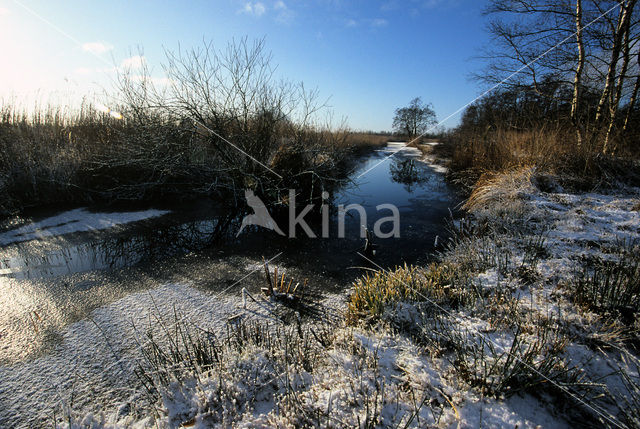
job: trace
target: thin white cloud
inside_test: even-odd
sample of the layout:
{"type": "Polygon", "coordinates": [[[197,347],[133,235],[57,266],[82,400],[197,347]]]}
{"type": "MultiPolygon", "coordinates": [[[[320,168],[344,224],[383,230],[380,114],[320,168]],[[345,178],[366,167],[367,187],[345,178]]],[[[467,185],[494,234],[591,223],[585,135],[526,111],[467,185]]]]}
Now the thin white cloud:
{"type": "Polygon", "coordinates": [[[256,2],[253,7],[255,16],[256,15],[259,16],[263,15],[266,11],[265,5],[260,2],[256,2]]]}
{"type": "Polygon", "coordinates": [[[143,68],[146,64],[146,60],[144,56],[142,56],[137,55],[125,59],[120,63],[121,68],[130,69],[138,69],[143,68]]]}
{"type": "Polygon", "coordinates": [[[380,10],[383,11],[390,11],[395,10],[399,8],[399,5],[397,0],[387,0],[380,6],[380,10]]]}
{"type": "Polygon", "coordinates": [[[107,43],[101,42],[88,42],[82,44],[82,49],[87,52],[94,54],[102,54],[109,51],[113,49],[113,46],[107,43]]]}
{"type": "Polygon", "coordinates": [[[259,17],[265,14],[266,13],[266,9],[265,5],[261,2],[257,2],[253,3],[251,2],[247,2],[244,6],[240,11],[240,12],[259,17]]]}
{"type": "Polygon", "coordinates": [[[422,4],[423,8],[433,8],[439,6],[442,2],[442,0],[425,0],[422,4]]]}
{"type": "Polygon", "coordinates": [[[142,75],[133,75],[130,79],[141,82],[145,81],[149,82],[157,86],[167,86],[173,82],[173,80],[167,77],[158,77],[142,75]]]}
{"type": "Polygon", "coordinates": [[[373,19],[370,21],[370,25],[377,28],[384,27],[388,25],[388,21],[386,19],[380,18],[375,18],[377,19],[373,19]]]}
{"type": "Polygon", "coordinates": [[[10,14],[10,10],[8,8],[4,7],[0,7],[0,17],[9,15],[10,14]]]}
{"type": "Polygon", "coordinates": [[[345,26],[349,28],[353,28],[358,26],[358,22],[357,21],[353,19],[350,19],[346,21],[345,26]]]}
{"type": "Polygon", "coordinates": [[[279,0],[274,4],[274,8],[277,12],[275,19],[276,22],[287,25],[292,23],[295,17],[295,12],[288,7],[284,1],[279,0]]]}
{"type": "Polygon", "coordinates": [[[152,80],[153,81],[155,85],[162,86],[166,86],[174,82],[172,79],[165,77],[153,77],[152,80]]]}
{"type": "Polygon", "coordinates": [[[79,75],[86,75],[100,73],[107,73],[109,74],[114,73],[119,70],[118,69],[117,67],[98,67],[94,68],[90,67],[79,67],[75,69],[74,70],[74,74],[79,75]]]}

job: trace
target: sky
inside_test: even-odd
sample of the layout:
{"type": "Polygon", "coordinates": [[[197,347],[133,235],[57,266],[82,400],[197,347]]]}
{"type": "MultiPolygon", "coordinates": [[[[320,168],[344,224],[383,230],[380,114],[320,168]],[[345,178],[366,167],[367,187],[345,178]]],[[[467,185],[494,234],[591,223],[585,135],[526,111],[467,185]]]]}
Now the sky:
{"type": "Polygon", "coordinates": [[[250,40],[265,38],[266,50],[271,52],[279,76],[318,90],[322,100],[327,100],[335,125],[343,119],[354,130],[390,131],[395,108],[407,105],[415,96],[433,104],[439,121],[452,116],[443,126],[456,126],[460,116],[457,111],[481,93],[479,85],[469,75],[483,67],[477,53],[489,43],[485,18],[480,14],[485,2],[480,0],[251,0],[172,1],[166,0],[95,1],[91,0],[0,0],[0,52],[2,56],[0,71],[0,103],[34,103],[34,98],[45,104],[77,100],[80,95],[110,90],[117,67],[128,65],[135,68],[142,61],[147,63],[156,77],[161,78],[164,49],[190,48],[211,40],[216,47],[224,48],[231,40],[246,37],[250,40]]]}

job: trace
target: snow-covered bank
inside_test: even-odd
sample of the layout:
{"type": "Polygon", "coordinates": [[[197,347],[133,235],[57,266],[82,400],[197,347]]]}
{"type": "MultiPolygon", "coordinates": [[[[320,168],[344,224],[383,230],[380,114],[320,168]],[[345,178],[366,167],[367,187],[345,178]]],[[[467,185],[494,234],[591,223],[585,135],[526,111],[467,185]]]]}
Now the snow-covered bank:
{"type": "MultiPolygon", "coordinates": [[[[543,193],[535,186],[535,175],[524,173],[524,177],[508,178],[502,183],[511,185],[502,189],[499,182],[481,198],[476,198],[472,210],[475,220],[467,224],[449,249],[445,250],[440,264],[454,267],[456,284],[442,284],[428,298],[389,306],[381,324],[365,325],[358,328],[338,327],[315,349],[319,356],[312,369],[292,369],[284,374],[273,372],[275,356],[263,355],[264,349],[253,351],[263,357],[256,362],[241,361],[260,374],[263,368],[271,368],[268,386],[236,384],[235,389],[259,389],[258,397],[269,399],[249,409],[219,403],[212,392],[205,402],[202,395],[219,374],[200,382],[168,386],[169,398],[180,392],[181,404],[164,399],[160,426],[172,427],[181,420],[203,427],[224,423],[236,427],[276,427],[299,426],[348,427],[368,425],[382,427],[574,427],[583,425],[626,426],[637,424],[638,357],[628,341],[637,333],[638,319],[627,325],[614,315],[594,312],[571,297],[571,287],[585,259],[613,260],[616,247],[640,239],[640,217],[636,207],[640,193],[633,188],[611,195],[593,194],[543,193]],[[221,406],[234,417],[224,421],[218,411],[221,406]]],[[[425,285],[426,294],[435,285],[425,285]]]]}
{"type": "Polygon", "coordinates": [[[100,230],[112,228],[118,225],[134,222],[166,214],[169,211],[150,209],[150,210],[131,212],[115,212],[109,213],[91,212],[84,208],[80,208],[61,213],[57,215],[10,230],[6,232],[0,233],[0,245],[5,246],[12,243],[27,241],[42,238],[78,232],[100,230]]]}
{"type": "MultiPolygon", "coordinates": [[[[411,270],[411,283],[400,294],[397,279],[390,272],[385,311],[373,318],[359,312],[360,323],[348,325],[338,316],[332,325],[310,318],[299,324],[293,319],[276,323],[267,303],[248,300],[245,310],[238,298],[219,297],[180,285],[165,285],[146,294],[135,294],[95,312],[94,318],[105,332],[88,320],[74,325],[64,335],[63,345],[54,354],[15,368],[37,384],[55,383],[63,394],[23,394],[24,407],[12,404],[12,417],[35,406],[41,413],[57,404],[59,423],[64,426],[68,414],[76,427],[408,427],[574,427],[578,426],[637,427],[640,398],[639,357],[634,345],[638,343],[638,293],[632,281],[640,242],[640,189],[625,189],[609,193],[572,194],[548,183],[543,188],[535,171],[525,169],[494,177],[480,186],[468,204],[472,220],[457,223],[458,234],[443,251],[438,265],[411,270]],[[184,362],[149,363],[141,354],[143,336],[130,329],[131,320],[144,327],[161,314],[171,332],[174,304],[178,313],[193,321],[191,333],[216,348],[215,365],[205,366],[184,362]],[[613,294],[603,296],[600,275],[612,266],[620,269],[615,292],[629,298],[621,305],[613,294]],[[137,362],[143,362],[157,394],[153,401],[130,375],[137,362]],[[60,406],[60,398],[68,398],[75,382],[86,399],[60,406]],[[246,320],[245,325],[228,323],[230,316],[241,314],[246,320]],[[270,332],[256,326],[268,322],[278,329],[270,332]],[[90,395],[94,386],[100,386],[101,396],[90,395]],[[115,354],[123,360],[106,362],[115,354]],[[173,378],[162,379],[169,370],[173,378]]],[[[317,314],[346,306],[338,295],[317,303],[317,314]]],[[[8,388],[2,387],[3,397],[21,385],[10,369],[3,369],[0,375],[12,381],[8,388]]],[[[173,348],[165,342],[158,350],[168,357],[173,348]]],[[[377,298],[375,289],[367,302],[377,298]]]]}
{"type": "MultiPolygon", "coordinates": [[[[150,290],[132,294],[94,311],[88,319],[71,325],[61,333],[59,344],[53,352],[24,363],[0,367],[0,427],[40,427],[71,410],[84,413],[115,412],[114,420],[131,419],[125,409],[133,413],[133,406],[141,404],[143,388],[133,373],[142,357],[141,351],[148,343],[148,333],[153,332],[156,339],[163,338],[165,327],[175,325],[177,314],[182,322],[203,329],[223,333],[230,317],[238,320],[274,323],[274,318],[268,305],[256,303],[249,299],[244,307],[240,294],[205,293],[186,284],[166,284],[150,290]]],[[[332,305],[330,298],[324,306],[332,305]]]]}
{"type": "Polygon", "coordinates": [[[427,143],[419,144],[419,151],[421,155],[421,161],[425,163],[436,172],[439,173],[444,174],[448,173],[449,169],[445,164],[447,163],[442,159],[437,156],[432,154],[432,151],[438,146],[442,144],[438,142],[429,142],[427,143]]]}

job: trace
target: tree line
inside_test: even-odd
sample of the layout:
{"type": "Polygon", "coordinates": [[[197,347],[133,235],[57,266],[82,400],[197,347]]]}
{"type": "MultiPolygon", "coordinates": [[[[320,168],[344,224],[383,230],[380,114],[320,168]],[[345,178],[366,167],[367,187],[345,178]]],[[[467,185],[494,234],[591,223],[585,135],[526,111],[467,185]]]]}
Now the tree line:
{"type": "Polygon", "coordinates": [[[489,86],[500,85],[499,89],[467,110],[461,125],[476,125],[497,115],[510,126],[525,127],[535,120],[560,122],[572,128],[578,146],[586,145],[605,154],[615,153],[621,143],[629,143],[631,133],[637,132],[632,122],[637,116],[637,100],[640,87],[640,14],[636,0],[615,1],[611,0],[491,0],[485,11],[490,20],[488,28],[493,38],[492,48],[482,54],[488,66],[475,76],[489,86]]]}

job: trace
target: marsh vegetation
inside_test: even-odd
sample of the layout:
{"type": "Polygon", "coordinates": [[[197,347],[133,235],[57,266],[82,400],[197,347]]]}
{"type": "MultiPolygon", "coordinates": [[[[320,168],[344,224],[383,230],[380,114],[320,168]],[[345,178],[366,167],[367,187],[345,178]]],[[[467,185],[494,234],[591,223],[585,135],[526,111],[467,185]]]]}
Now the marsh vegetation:
{"type": "Polygon", "coordinates": [[[280,80],[275,74],[275,68],[262,40],[251,42],[244,38],[221,49],[208,43],[191,50],[166,53],[167,80],[160,82],[151,78],[148,68],[120,70],[117,83],[117,93],[108,95],[107,106],[86,101],[78,109],[52,106],[31,111],[3,101],[0,111],[0,191],[4,196],[0,204],[0,215],[16,214],[29,207],[124,202],[176,202],[208,198],[236,205],[246,189],[252,189],[270,203],[277,203],[287,196],[288,189],[300,189],[308,201],[319,198],[322,191],[335,189],[353,167],[353,158],[365,148],[381,146],[388,142],[389,136],[350,132],[346,127],[330,124],[330,113],[316,90],[310,90],[301,83],[280,80]]]}

